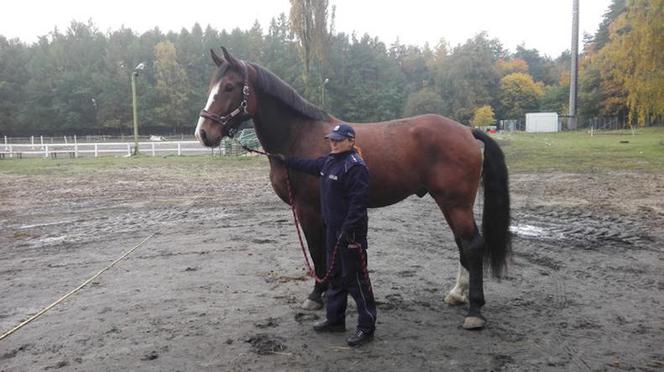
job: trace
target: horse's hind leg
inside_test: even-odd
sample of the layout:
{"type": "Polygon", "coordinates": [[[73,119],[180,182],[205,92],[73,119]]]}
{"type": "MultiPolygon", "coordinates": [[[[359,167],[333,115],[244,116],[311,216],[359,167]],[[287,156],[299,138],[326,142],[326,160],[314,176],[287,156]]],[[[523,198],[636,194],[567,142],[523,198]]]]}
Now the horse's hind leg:
{"type": "MultiPolygon", "coordinates": [[[[304,232],[307,244],[314,266],[317,277],[324,277],[326,270],[326,264],[325,251],[326,253],[324,228],[320,212],[312,208],[297,208],[297,212],[300,223],[304,232]]],[[[323,308],[323,302],[322,295],[327,289],[327,284],[318,283],[316,282],[314,288],[302,305],[302,308],[308,310],[317,310],[323,308]]]]}
{"type": "Polygon", "coordinates": [[[468,275],[468,271],[459,263],[457,276],[455,285],[445,297],[444,302],[450,305],[459,305],[467,303],[467,294],[469,283],[468,275]]]}
{"type": "Polygon", "coordinates": [[[485,303],[483,291],[483,242],[476,225],[473,214],[472,207],[449,207],[440,202],[438,202],[454,234],[459,251],[461,266],[467,270],[469,275],[468,286],[469,292],[468,296],[469,304],[469,310],[462,326],[466,329],[478,329],[483,327],[486,322],[485,318],[481,315],[481,308],[485,303]]]}

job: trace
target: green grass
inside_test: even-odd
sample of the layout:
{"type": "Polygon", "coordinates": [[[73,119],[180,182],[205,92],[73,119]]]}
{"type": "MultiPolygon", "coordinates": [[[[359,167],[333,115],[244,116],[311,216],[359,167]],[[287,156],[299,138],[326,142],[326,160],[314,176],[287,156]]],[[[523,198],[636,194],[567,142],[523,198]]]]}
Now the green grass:
{"type": "Polygon", "coordinates": [[[97,158],[85,157],[74,159],[50,159],[38,158],[8,159],[0,160],[0,174],[4,173],[24,175],[48,175],[52,174],[71,175],[102,173],[108,171],[119,171],[140,168],[167,168],[179,172],[192,172],[196,169],[214,167],[230,168],[257,165],[267,161],[261,157],[247,157],[175,156],[157,157],[139,156],[137,157],[101,157],[97,158]]]}
{"type": "Polygon", "coordinates": [[[505,153],[508,166],[511,172],[552,172],[556,171],[580,173],[622,171],[633,171],[660,172],[664,171],[664,128],[647,128],[637,130],[634,135],[628,130],[595,132],[593,136],[584,131],[549,133],[518,133],[502,134],[495,137],[501,145],[505,153]]]}
{"type": "MultiPolygon", "coordinates": [[[[541,173],[558,171],[579,173],[621,171],[633,171],[660,172],[664,171],[664,128],[647,128],[638,130],[634,135],[629,131],[607,131],[596,133],[592,136],[584,131],[535,134],[518,132],[494,136],[503,147],[510,172],[536,172],[541,173]]],[[[262,157],[244,157],[176,156],[158,157],[140,156],[131,158],[119,157],[111,157],[68,159],[48,159],[36,158],[0,160],[0,174],[41,175],[56,174],[69,175],[86,174],[137,168],[156,168],[165,167],[179,174],[196,174],[197,169],[245,167],[265,164],[266,160],[262,157]]]]}

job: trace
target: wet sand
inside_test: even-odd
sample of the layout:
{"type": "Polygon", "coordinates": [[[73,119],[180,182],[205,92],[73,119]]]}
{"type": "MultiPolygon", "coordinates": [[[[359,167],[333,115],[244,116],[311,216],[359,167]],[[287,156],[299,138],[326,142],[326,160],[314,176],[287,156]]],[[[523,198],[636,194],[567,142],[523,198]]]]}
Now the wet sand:
{"type": "MultiPolygon", "coordinates": [[[[344,341],[349,334],[322,335],[313,333],[310,324],[324,316],[323,311],[305,311],[298,308],[314,284],[307,276],[288,207],[277,198],[269,184],[267,164],[262,160],[231,166],[221,161],[202,172],[137,167],[72,176],[58,174],[23,176],[3,173],[0,179],[0,332],[5,332],[86,280],[150,234],[157,235],[83,289],[30,324],[0,342],[0,371],[55,370],[242,370],[315,371],[368,370],[660,370],[664,368],[664,270],[664,176],[634,172],[614,174],[512,174],[514,254],[507,279],[485,281],[487,327],[479,332],[461,329],[466,307],[446,305],[442,300],[455,281],[458,252],[448,228],[430,196],[410,198],[394,206],[370,211],[369,264],[379,312],[375,342],[357,349],[347,348],[344,341]]],[[[351,306],[348,323],[357,321],[351,306]]]]}

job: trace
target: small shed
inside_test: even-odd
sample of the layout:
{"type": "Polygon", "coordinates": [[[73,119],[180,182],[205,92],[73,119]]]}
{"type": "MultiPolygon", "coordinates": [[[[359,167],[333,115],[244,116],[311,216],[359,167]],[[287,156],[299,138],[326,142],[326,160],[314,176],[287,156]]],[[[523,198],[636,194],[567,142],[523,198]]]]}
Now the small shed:
{"type": "Polygon", "coordinates": [[[546,113],[526,113],[526,132],[556,132],[560,131],[560,127],[558,118],[558,114],[554,112],[548,112],[546,113]]]}

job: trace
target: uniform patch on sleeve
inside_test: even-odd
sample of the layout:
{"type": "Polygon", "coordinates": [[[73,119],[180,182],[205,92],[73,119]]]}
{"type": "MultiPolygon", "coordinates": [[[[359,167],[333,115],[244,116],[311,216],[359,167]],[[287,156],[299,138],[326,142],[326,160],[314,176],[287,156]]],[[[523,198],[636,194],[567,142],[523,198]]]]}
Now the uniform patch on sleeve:
{"type": "Polygon", "coordinates": [[[336,181],[337,179],[338,181],[338,177],[335,175],[331,174],[327,177],[329,178],[336,181]]]}

